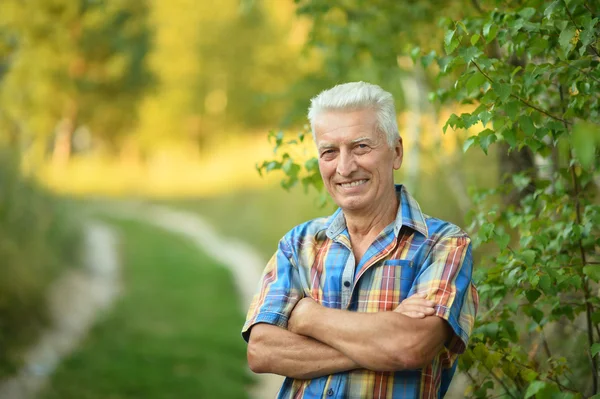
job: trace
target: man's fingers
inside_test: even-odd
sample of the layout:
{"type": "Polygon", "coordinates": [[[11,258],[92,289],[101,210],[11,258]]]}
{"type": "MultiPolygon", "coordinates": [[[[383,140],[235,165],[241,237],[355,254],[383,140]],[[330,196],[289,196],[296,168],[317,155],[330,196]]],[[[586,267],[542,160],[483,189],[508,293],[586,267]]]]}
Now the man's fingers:
{"type": "Polygon", "coordinates": [[[401,313],[410,312],[416,312],[423,313],[429,315],[433,314],[435,311],[433,307],[417,306],[412,306],[408,305],[410,306],[403,306],[400,310],[401,313]]]}
{"type": "Polygon", "coordinates": [[[429,307],[433,307],[435,304],[433,301],[422,298],[417,298],[411,297],[406,299],[401,303],[407,305],[409,304],[423,306],[429,307]]]}

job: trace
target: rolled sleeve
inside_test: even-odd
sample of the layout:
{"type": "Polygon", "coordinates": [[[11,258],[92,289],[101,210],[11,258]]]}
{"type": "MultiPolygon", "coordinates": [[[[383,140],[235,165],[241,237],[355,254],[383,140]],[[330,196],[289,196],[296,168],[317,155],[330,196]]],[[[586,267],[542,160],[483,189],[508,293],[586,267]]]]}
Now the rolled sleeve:
{"type": "Polygon", "coordinates": [[[433,247],[410,292],[427,292],[427,298],[435,302],[435,314],[448,322],[454,334],[446,343],[446,349],[455,354],[461,354],[465,350],[473,327],[478,306],[478,297],[477,292],[472,282],[472,271],[473,267],[471,245],[467,235],[441,238],[433,247]]]}
{"type": "Polygon", "coordinates": [[[269,261],[262,275],[257,292],[252,301],[247,314],[246,321],[242,329],[242,336],[248,343],[251,327],[259,323],[266,323],[279,326],[283,328],[287,328],[288,319],[294,307],[301,297],[302,292],[299,282],[297,269],[292,260],[292,251],[285,237],[279,243],[277,251],[269,261]]]}

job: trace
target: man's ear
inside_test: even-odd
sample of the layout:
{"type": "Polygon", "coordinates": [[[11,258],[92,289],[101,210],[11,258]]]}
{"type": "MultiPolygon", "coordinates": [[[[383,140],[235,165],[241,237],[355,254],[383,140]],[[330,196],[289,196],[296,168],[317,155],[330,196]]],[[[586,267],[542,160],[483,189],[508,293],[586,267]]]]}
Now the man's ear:
{"type": "Polygon", "coordinates": [[[398,170],[401,166],[403,159],[403,146],[402,139],[400,136],[399,138],[395,145],[393,149],[394,153],[394,161],[393,166],[395,170],[398,170]]]}

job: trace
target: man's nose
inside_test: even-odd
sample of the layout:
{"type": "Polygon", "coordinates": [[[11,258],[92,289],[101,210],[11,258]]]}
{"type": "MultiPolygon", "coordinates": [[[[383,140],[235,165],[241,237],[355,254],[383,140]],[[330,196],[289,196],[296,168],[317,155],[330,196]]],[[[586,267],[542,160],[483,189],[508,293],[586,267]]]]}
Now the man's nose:
{"type": "Polygon", "coordinates": [[[347,177],[357,170],[357,165],[354,157],[351,152],[341,151],[338,158],[337,169],[337,173],[342,176],[347,177]]]}

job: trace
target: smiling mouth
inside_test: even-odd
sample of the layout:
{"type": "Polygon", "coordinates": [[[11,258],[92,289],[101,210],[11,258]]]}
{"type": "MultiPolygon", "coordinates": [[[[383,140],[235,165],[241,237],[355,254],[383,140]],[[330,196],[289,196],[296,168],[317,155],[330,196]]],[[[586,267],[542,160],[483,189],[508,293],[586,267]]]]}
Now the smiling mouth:
{"type": "Polygon", "coordinates": [[[364,179],[363,180],[359,180],[351,182],[345,183],[340,183],[339,185],[343,188],[349,188],[358,186],[367,182],[369,180],[364,179]]]}

